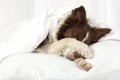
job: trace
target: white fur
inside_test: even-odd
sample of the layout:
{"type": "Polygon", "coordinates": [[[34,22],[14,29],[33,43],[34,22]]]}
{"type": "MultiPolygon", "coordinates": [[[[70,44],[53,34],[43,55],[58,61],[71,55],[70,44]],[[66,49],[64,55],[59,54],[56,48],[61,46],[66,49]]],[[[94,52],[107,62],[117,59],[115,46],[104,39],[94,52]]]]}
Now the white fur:
{"type": "Polygon", "coordinates": [[[83,42],[88,39],[89,35],[89,33],[88,31],[85,37],[82,41],[83,42]]]}
{"type": "Polygon", "coordinates": [[[58,41],[56,41],[53,43],[44,45],[44,46],[38,49],[37,48],[37,52],[43,52],[56,55],[61,55],[62,53],[65,57],[69,54],[72,54],[73,52],[77,52],[76,51],[84,57],[86,58],[90,58],[94,57],[94,55],[89,48],[88,45],[85,44],[73,38],[65,38],[58,41]]]}

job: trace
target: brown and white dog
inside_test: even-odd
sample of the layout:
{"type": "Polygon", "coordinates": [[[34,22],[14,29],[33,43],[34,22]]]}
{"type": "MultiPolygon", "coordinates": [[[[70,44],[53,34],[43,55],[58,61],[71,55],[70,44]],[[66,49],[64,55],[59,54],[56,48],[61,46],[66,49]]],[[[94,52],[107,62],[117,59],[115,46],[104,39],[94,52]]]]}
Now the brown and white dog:
{"type": "Polygon", "coordinates": [[[96,42],[102,37],[106,34],[107,34],[112,30],[108,28],[101,28],[91,27],[88,23],[88,21],[86,17],[86,12],[84,7],[82,6],[79,7],[71,11],[71,14],[63,18],[58,22],[57,27],[53,30],[49,32],[49,36],[43,41],[35,51],[39,52],[38,53],[42,52],[51,54],[55,55],[62,56],[70,60],[75,61],[75,62],[78,66],[86,71],[88,71],[92,66],[91,64],[85,61],[85,59],[89,59],[94,57],[94,55],[90,49],[88,45],[92,44],[96,42]]]}

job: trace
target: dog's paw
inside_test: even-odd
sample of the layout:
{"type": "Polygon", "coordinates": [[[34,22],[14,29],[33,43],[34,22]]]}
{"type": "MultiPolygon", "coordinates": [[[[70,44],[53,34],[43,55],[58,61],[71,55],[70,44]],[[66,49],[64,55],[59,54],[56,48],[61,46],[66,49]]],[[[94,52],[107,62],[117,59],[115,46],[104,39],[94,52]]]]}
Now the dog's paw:
{"type": "Polygon", "coordinates": [[[74,52],[72,53],[67,54],[66,58],[70,60],[74,60],[80,58],[80,57],[83,58],[85,57],[80,56],[82,55],[77,52],[74,52]]]}
{"type": "Polygon", "coordinates": [[[78,44],[76,44],[76,48],[79,54],[80,53],[84,58],[89,59],[93,58],[94,56],[93,52],[90,50],[89,46],[81,42],[78,42],[78,44]]]}
{"type": "Polygon", "coordinates": [[[88,71],[92,68],[92,65],[89,63],[87,63],[82,66],[83,70],[88,71]]]}
{"type": "MultiPolygon", "coordinates": [[[[94,57],[94,55],[87,44],[84,43],[72,38],[69,38],[65,39],[66,41],[67,44],[68,42],[67,47],[69,47],[73,53],[74,50],[75,51],[82,55],[83,57],[89,59],[94,57]]],[[[70,53],[71,53],[71,52],[70,51],[70,53]]]]}
{"type": "Polygon", "coordinates": [[[86,59],[90,59],[94,57],[94,54],[90,51],[92,50],[85,48],[87,49],[83,49],[80,51],[82,56],[86,58],[86,59]]]}
{"type": "Polygon", "coordinates": [[[85,44],[76,40],[73,46],[71,42],[69,45],[68,45],[64,47],[65,48],[61,50],[62,52],[61,51],[61,56],[65,57],[71,60],[74,60],[80,58],[84,58],[89,59],[94,57],[94,55],[88,46],[85,44]]]}
{"type": "Polygon", "coordinates": [[[80,59],[76,59],[75,62],[79,68],[85,70],[85,71],[89,71],[92,67],[92,65],[84,60],[83,58],[78,58],[80,59]]]}

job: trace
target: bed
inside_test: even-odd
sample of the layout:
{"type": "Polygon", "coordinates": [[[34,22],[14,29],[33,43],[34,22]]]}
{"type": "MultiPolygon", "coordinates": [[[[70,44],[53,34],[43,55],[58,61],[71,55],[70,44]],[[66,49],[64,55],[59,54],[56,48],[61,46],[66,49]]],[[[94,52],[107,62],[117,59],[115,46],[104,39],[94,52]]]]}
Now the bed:
{"type": "Polygon", "coordinates": [[[20,53],[15,55],[10,56],[4,59],[0,64],[0,79],[3,80],[90,80],[88,79],[97,80],[105,80],[109,79],[110,80],[119,80],[120,78],[119,76],[120,72],[120,66],[119,62],[120,57],[119,54],[120,50],[119,48],[120,46],[120,42],[119,41],[109,40],[105,40],[107,41],[102,41],[92,46],[91,47],[94,52],[95,56],[92,60],[87,60],[93,64],[93,68],[88,72],[81,70],[72,62],[64,58],[51,55],[43,54],[24,53],[20,53]]]}
{"type": "MultiPolygon", "coordinates": [[[[93,68],[89,71],[87,72],[82,70],[77,67],[75,63],[66,59],[65,58],[51,55],[46,54],[48,53],[41,54],[43,53],[37,54],[31,52],[44,40],[47,35],[49,30],[54,27],[55,27],[58,20],[71,10],[71,9],[78,6],[79,4],[80,3],[76,2],[76,6],[74,5],[73,4],[72,8],[68,7],[70,5],[74,2],[74,1],[70,3],[69,3],[66,8],[63,10],[62,8],[56,11],[51,9],[50,11],[46,10],[42,11],[42,14],[38,16],[39,12],[39,10],[37,16],[34,17],[25,21],[18,23],[12,25],[0,26],[0,80],[120,80],[120,75],[119,77],[120,71],[120,33],[115,31],[113,26],[109,26],[105,24],[99,24],[99,27],[105,26],[113,29],[111,33],[101,39],[96,43],[90,46],[91,50],[94,52],[95,56],[93,59],[88,59],[87,61],[92,63],[93,64],[93,68]],[[61,14],[58,13],[62,12],[61,13],[61,14]]],[[[89,18],[92,19],[90,23],[92,25],[97,25],[91,17],[89,18]]]]}

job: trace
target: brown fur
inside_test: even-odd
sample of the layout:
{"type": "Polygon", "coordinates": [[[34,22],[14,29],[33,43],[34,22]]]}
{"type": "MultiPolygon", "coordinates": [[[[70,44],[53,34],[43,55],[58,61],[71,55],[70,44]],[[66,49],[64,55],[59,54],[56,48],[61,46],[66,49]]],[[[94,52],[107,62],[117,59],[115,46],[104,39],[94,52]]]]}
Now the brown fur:
{"type": "Polygon", "coordinates": [[[102,37],[111,32],[111,29],[107,28],[101,28],[91,27],[88,23],[86,16],[86,12],[84,7],[82,6],[80,6],[80,7],[73,10],[70,16],[66,19],[64,23],[60,28],[57,34],[57,39],[59,40],[65,38],[69,38],[67,37],[71,38],[75,38],[80,41],[82,41],[85,37],[87,33],[88,31],[89,33],[89,37],[83,42],[89,45],[94,43],[96,42],[102,37]]]}

